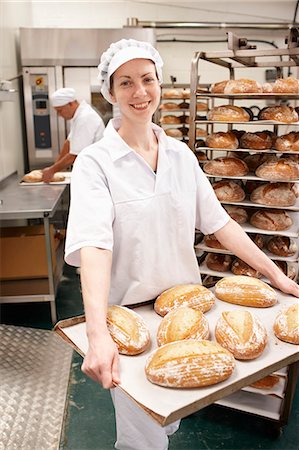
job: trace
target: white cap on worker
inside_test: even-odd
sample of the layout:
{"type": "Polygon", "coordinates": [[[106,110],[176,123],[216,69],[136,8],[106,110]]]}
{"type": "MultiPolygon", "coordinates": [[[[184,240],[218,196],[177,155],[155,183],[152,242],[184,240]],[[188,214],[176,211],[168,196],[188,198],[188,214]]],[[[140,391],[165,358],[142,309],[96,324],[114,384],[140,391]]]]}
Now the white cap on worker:
{"type": "Polygon", "coordinates": [[[149,59],[154,62],[159,83],[162,84],[163,80],[162,75],[162,70],[163,62],[159,53],[150,43],[139,41],[132,39],[123,39],[115,43],[111,44],[107,51],[102,54],[100,64],[98,65],[99,73],[98,79],[100,80],[102,94],[108,102],[113,103],[110,94],[110,77],[121,65],[131,60],[139,58],[145,59],[149,59]]]}
{"type": "Polygon", "coordinates": [[[53,107],[58,107],[63,106],[71,102],[76,100],[76,93],[74,89],[72,88],[62,88],[57,90],[50,96],[51,102],[53,107]]]}

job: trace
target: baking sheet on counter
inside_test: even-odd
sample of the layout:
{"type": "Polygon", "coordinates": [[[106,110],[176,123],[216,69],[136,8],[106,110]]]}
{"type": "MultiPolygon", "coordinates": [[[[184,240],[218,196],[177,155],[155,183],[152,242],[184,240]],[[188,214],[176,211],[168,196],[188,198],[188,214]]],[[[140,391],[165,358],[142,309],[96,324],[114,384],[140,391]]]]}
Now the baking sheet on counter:
{"type": "Polygon", "coordinates": [[[58,172],[56,173],[63,176],[66,178],[62,181],[55,181],[47,183],[43,182],[28,182],[20,181],[19,185],[20,184],[22,186],[35,186],[42,185],[42,186],[50,184],[51,185],[57,185],[70,184],[71,176],[71,172],[58,172]]]}
{"type": "MultiPolygon", "coordinates": [[[[145,363],[149,355],[156,347],[156,332],[162,318],[156,314],[151,304],[136,307],[135,311],[141,315],[148,325],[151,335],[151,347],[141,355],[131,356],[120,355],[121,389],[162,425],[167,425],[175,420],[186,416],[256,381],[265,376],[274,372],[287,365],[299,360],[299,350],[298,346],[282,342],[276,338],[272,330],[272,325],[277,314],[283,306],[292,304],[299,300],[294,297],[279,293],[279,303],[271,308],[247,308],[263,322],[267,329],[268,335],[268,343],[262,355],[257,359],[250,361],[236,361],[236,368],[229,379],[213,386],[194,389],[176,389],[166,388],[152,384],[147,379],[144,372],[145,363]]],[[[55,331],[74,347],[82,356],[86,353],[88,346],[84,316],[68,319],[58,322],[55,327],[55,331]]],[[[240,306],[227,303],[217,299],[215,304],[211,310],[205,314],[209,322],[210,330],[210,339],[214,339],[214,330],[216,322],[222,312],[241,308],[240,306]]]]}

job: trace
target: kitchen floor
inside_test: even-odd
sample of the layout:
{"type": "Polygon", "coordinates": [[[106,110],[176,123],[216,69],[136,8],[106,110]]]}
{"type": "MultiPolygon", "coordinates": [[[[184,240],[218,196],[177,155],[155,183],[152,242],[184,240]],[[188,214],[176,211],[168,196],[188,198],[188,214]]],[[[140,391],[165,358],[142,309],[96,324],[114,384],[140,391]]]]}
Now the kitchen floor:
{"type": "MultiPolygon", "coordinates": [[[[271,421],[222,407],[212,405],[182,420],[180,430],[170,437],[170,450],[179,450],[220,449],[224,450],[259,449],[281,449],[285,450],[298,449],[299,445],[298,433],[299,425],[299,382],[298,384],[288,425],[280,429],[271,421]]],[[[109,393],[85,376],[81,371],[82,358],[74,351],[70,380],[65,419],[60,446],[60,450],[109,450],[114,448],[115,433],[113,408],[109,393]]],[[[30,304],[7,304],[1,306],[1,323],[47,329],[51,329],[49,305],[44,303],[30,304]]],[[[65,265],[63,275],[57,293],[57,301],[58,320],[82,314],[82,303],[79,278],[74,268],[65,265]]]]}

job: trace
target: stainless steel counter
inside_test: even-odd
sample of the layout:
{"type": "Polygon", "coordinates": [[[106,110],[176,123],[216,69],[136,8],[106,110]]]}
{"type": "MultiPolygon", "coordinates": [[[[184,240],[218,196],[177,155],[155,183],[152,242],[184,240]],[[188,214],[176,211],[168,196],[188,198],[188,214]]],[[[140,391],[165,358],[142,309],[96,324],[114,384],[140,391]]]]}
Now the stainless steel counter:
{"type": "Polygon", "coordinates": [[[15,173],[0,184],[0,221],[19,219],[34,219],[38,218],[43,219],[45,235],[48,271],[48,280],[49,288],[47,293],[43,294],[4,296],[0,296],[0,303],[10,303],[46,301],[50,302],[52,323],[56,323],[57,319],[55,301],[55,286],[52,259],[52,252],[50,238],[50,220],[56,212],[63,195],[67,187],[67,184],[55,185],[47,184],[49,185],[28,186],[19,184],[20,179],[15,173]]]}

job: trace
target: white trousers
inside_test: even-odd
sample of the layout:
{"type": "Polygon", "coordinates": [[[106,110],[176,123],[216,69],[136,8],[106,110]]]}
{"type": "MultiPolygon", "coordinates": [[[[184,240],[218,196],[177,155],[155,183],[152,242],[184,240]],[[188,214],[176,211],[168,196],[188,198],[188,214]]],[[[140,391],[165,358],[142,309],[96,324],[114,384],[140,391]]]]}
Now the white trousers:
{"type": "Polygon", "coordinates": [[[119,450],[168,450],[168,435],[172,434],[178,430],[181,421],[177,421],[165,427],[161,426],[146,413],[132,400],[118,388],[115,388],[110,390],[115,410],[116,424],[117,440],[114,447],[119,450]]]}

